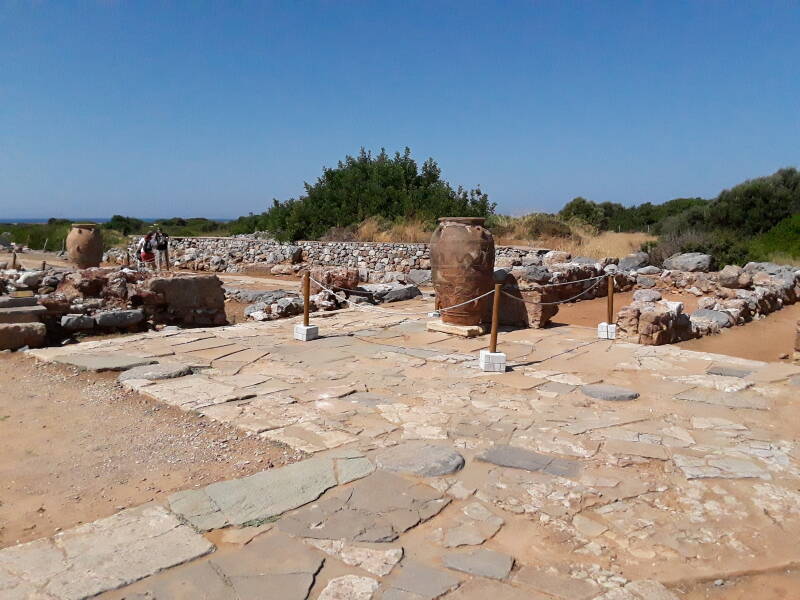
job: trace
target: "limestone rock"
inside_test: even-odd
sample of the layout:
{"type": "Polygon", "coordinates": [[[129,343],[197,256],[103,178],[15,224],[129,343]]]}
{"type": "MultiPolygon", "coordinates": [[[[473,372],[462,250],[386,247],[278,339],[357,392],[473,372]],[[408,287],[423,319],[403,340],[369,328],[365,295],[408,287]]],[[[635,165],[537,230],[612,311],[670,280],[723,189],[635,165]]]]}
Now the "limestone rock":
{"type": "Polygon", "coordinates": [[[649,262],[649,255],[645,252],[636,252],[628,255],[620,260],[618,266],[619,270],[624,271],[628,271],[638,269],[647,266],[649,262]]]}
{"type": "Polygon", "coordinates": [[[105,328],[127,328],[138,324],[146,319],[142,310],[120,310],[98,313],[93,317],[98,327],[105,328]]]}
{"type": "Polygon", "coordinates": [[[646,289],[642,289],[634,292],[633,299],[637,302],[654,302],[658,301],[662,299],[661,293],[655,290],[646,289]]]}
{"type": "Polygon", "coordinates": [[[633,400],[639,397],[639,393],[630,389],[618,386],[606,384],[593,384],[582,386],[581,391],[586,395],[595,399],[615,401],[626,401],[633,400]]]}
{"type": "Polygon", "coordinates": [[[688,272],[706,272],[710,271],[713,260],[711,255],[695,252],[689,253],[675,254],[664,261],[664,268],[674,270],[688,272]]]}
{"type": "Polygon", "coordinates": [[[89,316],[80,314],[70,314],[62,316],[60,323],[63,328],[69,331],[80,331],[93,329],[95,325],[95,319],[89,316]]]}
{"type": "Polygon", "coordinates": [[[33,348],[37,348],[44,345],[46,336],[46,326],[42,323],[0,323],[0,350],[14,350],[27,346],[33,348]]]}
{"type": "Polygon", "coordinates": [[[144,365],[132,368],[121,373],[118,378],[120,382],[133,379],[154,380],[170,379],[180,377],[191,374],[192,371],[190,367],[185,365],[172,363],[158,363],[160,364],[144,365]]]}
{"type": "Polygon", "coordinates": [[[379,582],[375,579],[353,575],[345,575],[331,580],[318,596],[318,600],[371,600],[379,586],[379,582]]]}
{"type": "Polygon", "coordinates": [[[463,456],[452,448],[441,445],[410,441],[381,450],[376,454],[375,459],[377,466],[382,469],[395,472],[407,473],[424,477],[435,477],[450,474],[461,469],[465,463],[463,456]]]}
{"type": "Polygon", "coordinates": [[[510,556],[491,550],[481,548],[465,553],[450,552],[444,556],[443,563],[449,568],[473,575],[495,579],[505,579],[509,574],[514,563],[514,559],[510,556]]]}

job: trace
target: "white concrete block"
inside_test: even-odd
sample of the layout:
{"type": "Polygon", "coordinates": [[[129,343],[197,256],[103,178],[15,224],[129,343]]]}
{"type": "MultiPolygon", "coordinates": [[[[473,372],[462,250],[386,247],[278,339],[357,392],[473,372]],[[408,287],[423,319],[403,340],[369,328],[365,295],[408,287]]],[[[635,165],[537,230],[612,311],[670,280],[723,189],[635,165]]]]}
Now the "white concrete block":
{"type": "Polygon", "coordinates": [[[481,350],[479,354],[479,365],[482,371],[489,372],[505,372],[506,368],[506,354],[499,352],[492,353],[487,350],[481,350]]]}
{"type": "Polygon", "coordinates": [[[610,340],[616,339],[616,335],[617,325],[615,324],[609,324],[607,328],[607,339],[612,339],[610,340]]]}
{"type": "Polygon", "coordinates": [[[318,326],[305,326],[301,324],[297,324],[294,328],[294,339],[302,341],[310,341],[319,338],[319,330],[318,326]]]}
{"type": "Polygon", "coordinates": [[[609,325],[605,322],[603,322],[597,325],[597,337],[600,339],[608,339],[608,329],[609,325]]]}

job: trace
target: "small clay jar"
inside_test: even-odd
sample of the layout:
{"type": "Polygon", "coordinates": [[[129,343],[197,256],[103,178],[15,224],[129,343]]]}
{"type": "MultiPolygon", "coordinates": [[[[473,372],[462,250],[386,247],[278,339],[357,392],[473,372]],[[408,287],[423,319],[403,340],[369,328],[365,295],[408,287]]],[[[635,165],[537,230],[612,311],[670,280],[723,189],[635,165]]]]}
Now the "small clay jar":
{"type": "Polygon", "coordinates": [[[69,258],[78,268],[82,268],[98,267],[102,259],[103,249],[103,245],[101,233],[95,224],[73,224],[66,240],[66,245],[69,258]]]}
{"type": "MultiPolygon", "coordinates": [[[[485,218],[471,217],[445,217],[439,219],[439,223],[433,234],[430,247],[432,276],[432,281],[436,294],[436,309],[454,306],[492,290],[495,253],[494,241],[491,232],[484,227],[485,218]]],[[[484,322],[491,296],[441,313],[442,322],[458,325],[478,325],[484,322]]]]}

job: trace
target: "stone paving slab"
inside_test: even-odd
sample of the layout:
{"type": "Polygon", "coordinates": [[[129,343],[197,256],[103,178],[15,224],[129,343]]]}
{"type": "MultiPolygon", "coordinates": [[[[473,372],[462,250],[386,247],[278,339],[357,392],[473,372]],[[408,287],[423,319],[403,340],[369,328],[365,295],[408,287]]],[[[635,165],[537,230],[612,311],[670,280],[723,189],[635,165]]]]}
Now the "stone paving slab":
{"type": "Polygon", "coordinates": [[[581,465],[576,461],[545,455],[518,447],[505,445],[495,445],[478,457],[479,460],[500,466],[531,471],[541,471],[549,474],[567,477],[577,477],[581,465]]]}
{"type": "Polygon", "coordinates": [[[107,371],[125,371],[137,367],[156,363],[157,361],[153,359],[116,353],[109,353],[105,354],[77,354],[57,355],[52,358],[53,362],[74,366],[83,371],[89,370],[98,372],[107,371]]]}
{"type": "Polygon", "coordinates": [[[366,458],[356,455],[352,457],[320,457],[265,471],[240,479],[218,482],[200,489],[187,490],[173,494],[168,499],[171,510],[185,519],[199,530],[204,531],[234,525],[264,521],[317,499],[328,489],[367,475],[372,471],[373,467],[366,458]]]}
{"type": "MultiPolygon", "coordinates": [[[[330,581],[348,574],[381,582],[374,599],[419,600],[419,594],[391,586],[409,558],[451,575],[440,559],[444,555],[486,549],[517,557],[519,535],[537,540],[520,559],[519,571],[532,566],[570,580],[580,581],[639,600],[620,574],[629,569],[666,581],[725,575],[724,571],[762,570],[800,559],[800,553],[784,541],[800,534],[800,459],[793,408],[797,387],[789,387],[792,368],[666,347],[655,348],[597,339],[595,330],[574,327],[499,333],[501,346],[513,342],[522,359],[507,374],[486,376],[467,345],[480,342],[438,337],[420,332],[421,320],[344,311],[319,320],[325,339],[304,343],[292,340],[292,320],[179,332],[151,332],[41,351],[43,361],[57,354],[136,355],[170,353],[181,344],[206,343],[197,352],[237,346],[248,348],[218,360],[195,361],[200,372],[171,381],[128,380],[125,384],[215,419],[334,463],[319,470],[305,489],[300,478],[277,475],[269,486],[229,481],[219,489],[234,520],[274,527],[258,536],[236,530],[237,548],[246,548],[264,535],[282,534],[318,550],[325,562],[310,595],[315,600],[330,581]],[[451,449],[465,458],[462,469],[420,480],[417,475],[374,472],[369,458],[400,451],[412,442],[451,449]],[[585,397],[580,386],[616,384],[643,394],[634,402],[604,402],[585,397]],[[745,377],[735,377],[734,369],[752,371],[745,377]],[[475,460],[494,453],[495,463],[475,460]],[[349,334],[366,329],[363,339],[349,334]]],[[[498,597],[546,597],[520,580],[494,582],[463,572],[463,582],[445,597],[474,597],[473,590],[487,590],[498,597]]],[[[199,528],[226,526],[230,519],[205,488],[186,493],[184,512],[199,528]]],[[[422,455],[416,463],[429,463],[432,457],[422,455]]],[[[287,581],[288,573],[268,573],[287,581]]]]}
{"type": "Polygon", "coordinates": [[[123,511],[111,517],[80,526],[52,537],[0,550],[0,596],[6,600],[37,598],[59,600],[80,600],[128,584],[163,570],[211,552],[214,546],[164,508],[156,505],[146,505],[123,511]]]}

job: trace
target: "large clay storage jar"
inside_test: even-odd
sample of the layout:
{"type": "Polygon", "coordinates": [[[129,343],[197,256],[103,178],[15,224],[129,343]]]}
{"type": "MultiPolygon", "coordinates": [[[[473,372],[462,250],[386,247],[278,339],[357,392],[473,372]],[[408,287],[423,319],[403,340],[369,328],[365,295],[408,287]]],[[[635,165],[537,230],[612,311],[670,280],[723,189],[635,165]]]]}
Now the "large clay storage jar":
{"type": "MultiPolygon", "coordinates": [[[[436,309],[454,306],[492,290],[495,251],[493,237],[490,231],[484,227],[485,218],[475,217],[444,217],[439,219],[439,223],[432,236],[430,249],[431,257],[432,280],[436,295],[436,309]]],[[[491,297],[487,297],[441,313],[443,322],[456,325],[478,325],[482,323],[486,314],[491,297]]]]}
{"type": "Polygon", "coordinates": [[[68,255],[72,263],[81,268],[98,267],[101,261],[103,252],[103,246],[101,233],[95,224],[73,224],[66,240],[66,244],[68,255]]]}

